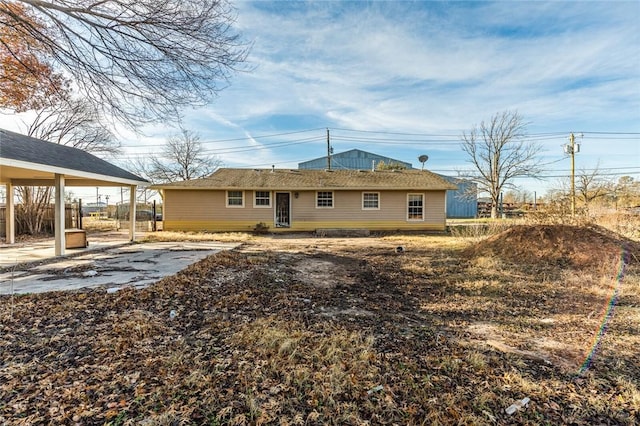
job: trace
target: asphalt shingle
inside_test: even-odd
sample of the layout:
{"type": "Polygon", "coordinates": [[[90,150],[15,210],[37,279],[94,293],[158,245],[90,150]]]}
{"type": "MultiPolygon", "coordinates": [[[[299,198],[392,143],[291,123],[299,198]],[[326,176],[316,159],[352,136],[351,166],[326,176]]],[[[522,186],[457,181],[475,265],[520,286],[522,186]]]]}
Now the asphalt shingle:
{"type": "Polygon", "coordinates": [[[335,189],[375,190],[449,190],[458,188],[453,184],[427,170],[372,171],[368,170],[316,170],[294,169],[241,169],[226,168],[218,170],[208,177],[198,179],[150,186],[154,189],[240,189],[249,190],[253,189],[286,190],[335,189]]]}
{"type": "Polygon", "coordinates": [[[8,159],[63,168],[73,170],[130,180],[146,182],[146,180],[78,148],[53,143],[6,130],[0,128],[0,158],[8,159]]]}

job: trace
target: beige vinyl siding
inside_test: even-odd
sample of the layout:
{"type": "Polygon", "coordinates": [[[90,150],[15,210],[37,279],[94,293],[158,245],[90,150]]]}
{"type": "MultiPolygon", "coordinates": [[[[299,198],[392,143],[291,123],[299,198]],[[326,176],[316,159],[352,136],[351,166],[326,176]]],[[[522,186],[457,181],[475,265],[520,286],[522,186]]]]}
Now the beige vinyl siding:
{"type": "Polygon", "coordinates": [[[446,223],[446,200],[444,191],[426,191],[425,194],[424,210],[425,216],[425,222],[436,224],[441,224],[444,230],[446,223]]]}
{"type": "MultiPolygon", "coordinates": [[[[316,191],[299,192],[299,199],[292,198],[292,223],[295,227],[297,222],[354,222],[361,223],[367,221],[375,222],[394,221],[406,222],[407,212],[407,191],[378,191],[380,209],[362,210],[362,193],[371,191],[334,191],[334,205],[332,209],[322,208],[316,208],[316,191]]],[[[424,203],[425,224],[444,224],[445,218],[445,191],[424,191],[424,203]]]]}
{"type": "MultiPolygon", "coordinates": [[[[344,191],[334,190],[334,208],[316,208],[316,191],[291,191],[291,228],[275,228],[274,223],[274,208],[254,208],[254,190],[245,190],[245,207],[226,208],[226,192],[222,190],[164,190],[164,230],[252,231],[259,222],[268,226],[271,232],[303,231],[313,231],[320,228],[361,228],[373,230],[445,230],[445,191],[379,191],[380,210],[362,210],[362,193],[371,191],[352,190],[344,191]],[[425,221],[407,221],[407,193],[423,193],[425,221]]],[[[273,205],[276,194],[272,191],[271,196],[273,205]]]]}
{"type": "Polygon", "coordinates": [[[273,223],[274,217],[273,208],[254,208],[254,191],[244,191],[245,206],[241,207],[226,207],[226,190],[165,190],[164,199],[165,210],[163,219],[170,221],[218,221],[222,220],[263,222],[269,224],[273,223]]]}

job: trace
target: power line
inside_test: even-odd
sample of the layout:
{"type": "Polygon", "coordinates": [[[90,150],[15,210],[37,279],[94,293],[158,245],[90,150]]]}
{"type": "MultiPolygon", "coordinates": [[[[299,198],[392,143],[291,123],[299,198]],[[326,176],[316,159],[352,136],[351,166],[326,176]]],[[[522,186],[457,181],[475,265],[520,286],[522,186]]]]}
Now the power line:
{"type": "MultiPolygon", "coordinates": [[[[249,136],[238,138],[222,139],[202,140],[198,141],[202,144],[210,144],[230,142],[243,141],[249,141],[291,135],[296,134],[306,133],[314,131],[325,130],[322,128],[318,128],[314,129],[311,129],[278,133],[262,135],[249,136]]],[[[138,144],[134,145],[127,145],[127,147],[135,148],[138,147],[148,147],[154,145],[146,144],[138,144]]]]}
{"type": "MultiPolygon", "coordinates": [[[[461,135],[455,134],[416,133],[335,128],[331,141],[353,144],[404,146],[415,148],[424,146],[431,147],[441,146],[453,147],[462,142],[461,135]]],[[[218,148],[208,147],[202,150],[204,154],[215,155],[225,155],[264,150],[274,150],[324,141],[326,128],[314,128],[302,130],[259,135],[240,138],[200,141],[204,144],[224,143],[246,141],[252,143],[218,148]],[[315,131],[318,135],[275,142],[264,142],[265,139],[310,133],[315,131]]],[[[632,132],[617,132],[590,131],[578,133],[589,135],[588,140],[640,140],[640,133],[632,132]]],[[[531,142],[549,140],[563,141],[568,137],[566,132],[531,133],[523,140],[531,142]]],[[[124,160],[137,158],[148,153],[150,145],[129,145],[124,148],[147,148],[147,152],[130,152],[123,154],[116,154],[115,157],[124,160]]],[[[635,174],[638,167],[597,168],[601,172],[626,170],[620,173],[598,173],[603,176],[616,175],[635,174]]],[[[565,161],[566,156],[540,165],[545,166],[565,161]]],[[[292,159],[280,162],[270,162],[264,165],[292,163],[292,159]]],[[[543,170],[552,173],[562,170],[543,170]]],[[[548,175],[541,178],[558,177],[554,175],[548,175]]],[[[595,169],[582,169],[584,172],[595,169]]],[[[309,160],[305,159],[296,162],[309,160]]]]}
{"type": "Polygon", "coordinates": [[[243,147],[226,148],[222,148],[204,149],[203,152],[220,154],[229,153],[243,152],[255,150],[260,150],[284,147],[294,145],[302,144],[306,144],[311,142],[315,142],[324,139],[321,137],[309,137],[311,138],[301,139],[293,141],[279,142],[270,144],[254,145],[243,147]]]}
{"type": "MultiPolygon", "coordinates": [[[[581,174],[592,172],[599,172],[608,170],[613,171],[620,170],[624,171],[628,171],[628,173],[640,173],[640,167],[634,166],[622,166],[620,167],[598,168],[580,169],[581,174]]],[[[472,173],[477,170],[475,169],[436,169],[439,170],[443,170],[457,172],[457,171],[464,172],[468,172],[472,173]]],[[[563,172],[565,169],[541,169],[541,173],[550,172],[550,173],[557,172],[563,172]]],[[[604,173],[594,173],[599,175],[604,173]]],[[[435,169],[429,169],[432,170],[437,170],[435,169]]],[[[550,162],[546,164],[551,164],[550,162]]]]}
{"type": "MultiPolygon", "coordinates": [[[[202,152],[208,154],[226,154],[268,149],[277,148],[300,144],[306,144],[324,139],[319,136],[317,137],[312,137],[304,139],[299,139],[292,141],[276,142],[269,144],[252,145],[236,147],[216,148],[203,149],[202,152]]],[[[130,153],[116,156],[120,158],[135,158],[137,155],[136,153],[130,153]]],[[[140,155],[148,155],[148,152],[142,152],[137,154],[140,155]]]]}
{"type": "MultiPolygon", "coordinates": [[[[361,130],[342,128],[330,128],[330,130],[335,130],[351,132],[397,135],[414,136],[447,137],[459,137],[461,133],[443,134],[419,133],[394,132],[392,131],[381,131],[361,130]]],[[[599,134],[622,135],[631,135],[640,136],[640,133],[636,132],[600,131],[573,131],[573,133],[576,134],[599,134]]],[[[527,134],[527,136],[534,137],[540,137],[561,136],[566,137],[566,135],[571,133],[572,131],[560,131],[558,132],[553,132],[531,133],[527,134]]]]}
{"type": "Polygon", "coordinates": [[[458,137],[460,134],[440,134],[418,133],[392,132],[390,131],[376,131],[360,130],[341,128],[330,128],[330,130],[363,133],[385,134],[390,135],[415,136],[419,136],[442,137],[458,137]]]}
{"type": "Polygon", "coordinates": [[[640,135],[640,133],[636,132],[612,132],[592,131],[585,131],[583,132],[575,132],[573,133],[586,134],[605,134],[624,135],[636,135],[636,136],[640,135]]]}
{"type": "MultiPolygon", "coordinates": [[[[442,134],[397,132],[387,131],[361,130],[342,128],[330,128],[330,130],[364,134],[406,136],[414,137],[413,139],[401,138],[386,138],[380,137],[376,138],[351,136],[345,135],[341,136],[334,133],[332,135],[332,140],[356,141],[378,141],[391,143],[414,142],[443,143],[451,141],[459,142],[461,139],[461,133],[442,134]]],[[[326,128],[312,128],[302,130],[259,135],[237,138],[202,140],[199,142],[202,144],[211,144],[244,141],[250,141],[318,131],[326,132],[326,128]]],[[[598,135],[627,136],[635,136],[630,138],[598,137],[594,137],[589,139],[611,139],[632,140],[640,138],[640,133],[632,132],[613,132],[593,131],[575,132],[576,133],[598,135]]],[[[552,140],[562,136],[563,140],[569,132],[546,132],[544,133],[534,133],[528,134],[522,139],[527,140],[552,140]]],[[[135,145],[125,145],[129,148],[143,147],[147,148],[154,145],[146,144],[137,144],[135,145]]]]}
{"type": "MultiPolygon", "coordinates": [[[[565,174],[549,175],[526,175],[513,177],[512,179],[536,179],[543,180],[553,178],[569,178],[571,175],[569,171],[565,174]]],[[[629,172],[605,173],[598,173],[597,176],[631,176],[640,175],[640,169],[639,171],[629,172]]],[[[470,179],[475,177],[480,178],[480,177],[475,175],[473,170],[469,175],[464,174],[465,171],[458,171],[459,173],[463,173],[459,177],[463,179],[468,178],[470,179]]],[[[431,171],[441,173],[446,173],[452,170],[435,169],[431,169],[431,171]]]]}
{"type": "Polygon", "coordinates": [[[210,143],[229,142],[241,140],[247,140],[268,138],[282,136],[286,136],[294,134],[306,133],[316,131],[325,130],[322,128],[316,128],[312,129],[294,131],[279,133],[264,135],[250,136],[243,138],[226,139],[216,140],[204,141],[201,143],[210,143]]]}

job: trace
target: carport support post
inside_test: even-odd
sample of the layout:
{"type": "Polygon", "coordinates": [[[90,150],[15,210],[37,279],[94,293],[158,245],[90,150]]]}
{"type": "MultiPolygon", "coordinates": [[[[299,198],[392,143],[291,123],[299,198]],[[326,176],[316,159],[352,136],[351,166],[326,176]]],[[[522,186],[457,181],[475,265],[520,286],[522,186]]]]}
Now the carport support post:
{"type": "Polygon", "coordinates": [[[65,254],[65,213],[64,192],[65,180],[64,175],[59,174],[55,174],[55,256],[61,256],[65,254]]]}
{"type": "Polygon", "coordinates": [[[136,198],[137,186],[133,185],[135,186],[130,186],[130,199],[129,214],[130,218],[129,235],[130,241],[135,241],[135,236],[136,214],[136,198]]]}
{"type": "Polygon", "coordinates": [[[6,183],[6,203],[5,226],[5,240],[7,244],[15,244],[15,205],[14,188],[13,183],[10,181],[6,183]]]}

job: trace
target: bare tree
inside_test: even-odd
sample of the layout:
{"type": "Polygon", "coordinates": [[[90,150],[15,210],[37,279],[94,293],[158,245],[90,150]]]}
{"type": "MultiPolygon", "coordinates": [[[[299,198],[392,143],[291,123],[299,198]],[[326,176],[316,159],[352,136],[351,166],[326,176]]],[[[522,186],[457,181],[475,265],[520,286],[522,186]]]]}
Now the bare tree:
{"type": "Polygon", "coordinates": [[[535,177],[541,172],[535,162],[535,158],[542,148],[538,145],[526,139],[526,124],[517,112],[506,111],[494,115],[487,124],[483,120],[479,127],[474,127],[469,133],[463,132],[461,149],[469,155],[468,161],[475,167],[474,173],[467,175],[462,174],[460,176],[477,184],[478,191],[488,193],[492,202],[491,217],[495,219],[498,215],[498,204],[501,191],[507,187],[512,187],[511,181],[518,177],[535,177]]]}
{"type": "Polygon", "coordinates": [[[586,210],[588,211],[591,202],[608,194],[609,192],[609,186],[600,175],[599,164],[590,172],[585,171],[587,170],[581,170],[576,176],[576,180],[577,180],[575,188],[579,198],[584,204],[586,210]]]}
{"type": "MultiPolygon", "coordinates": [[[[0,26],[11,31],[14,44],[0,43],[10,56],[19,57],[21,53],[12,51],[12,46],[28,46],[55,68],[70,76],[82,97],[111,116],[132,126],[154,120],[178,118],[180,107],[203,104],[227,85],[231,76],[245,62],[249,46],[241,41],[233,26],[236,17],[234,8],[224,0],[18,0],[24,9],[12,7],[13,1],[0,0],[0,26]]],[[[34,75],[38,70],[30,70],[27,62],[22,64],[34,75]]]]}
{"type": "Polygon", "coordinates": [[[30,235],[35,235],[45,232],[46,207],[49,206],[53,193],[53,187],[47,187],[20,186],[16,188],[17,192],[17,196],[20,202],[19,209],[16,213],[16,220],[20,228],[30,235]]]}
{"type": "Polygon", "coordinates": [[[120,151],[120,144],[115,138],[113,134],[103,123],[101,115],[89,102],[79,99],[61,101],[36,111],[35,118],[28,125],[25,133],[30,136],[60,144],[70,146],[96,154],[114,154],[120,151]]]}
{"type": "Polygon", "coordinates": [[[640,181],[635,180],[632,176],[622,176],[615,182],[612,181],[608,183],[609,191],[607,195],[617,211],[619,207],[627,208],[640,206],[640,181]]]}
{"type": "MultiPolygon", "coordinates": [[[[26,133],[30,136],[56,143],[71,146],[97,154],[112,154],[119,151],[120,145],[109,130],[102,124],[100,114],[94,109],[92,105],[82,100],[76,100],[54,96],[49,99],[48,105],[36,111],[35,117],[31,123],[27,125],[26,133]]],[[[53,187],[18,186],[16,190],[17,196],[21,203],[20,219],[23,229],[30,234],[38,234],[44,231],[46,207],[50,204],[53,194],[53,187]]]]}
{"type": "Polygon", "coordinates": [[[221,164],[221,160],[215,156],[206,154],[202,145],[198,134],[188,130],[183,129],[180,134],[176,134],[167,140],[160,156],[152,155],[149,159],[147,164],[142,166],[142,171],[153,183],[190,180],[206,176],[214,172],[221,164]]]}
{"type": "Polygon", "coordinates": [[[506,203],[517,203],[519,199],[519,193],[517,190],[513,189],[514,190],[510,190],[503,194],[502,202],[506,203]]]}
{"type": "MultiPolygon", "coordinates": [[[[603,177],[600,172],[598,164],[595,168],[589,171],[585,169],[579,170],[575,175],[575,183],[576,199],[583,208],[584,211],[588,212],[590,206],[593,201],[600,198],[608,197],[615,198],[615,185],[603,177]]],[[[554,189],[550,191],[549,196],[559,203],[566,204],[566,208],[569,208],[571,201],[571,177],[569,176],[557,181],[554,185],[554,189]]]]}
{"type": "Polygon", "coordinates": [[[508,203],[517,203],[526,204],[532,202],[534,198],[533,194],[529,191],[525,189],[514,188],[510,190],[503,194],[503,202],[508,203]]]}

